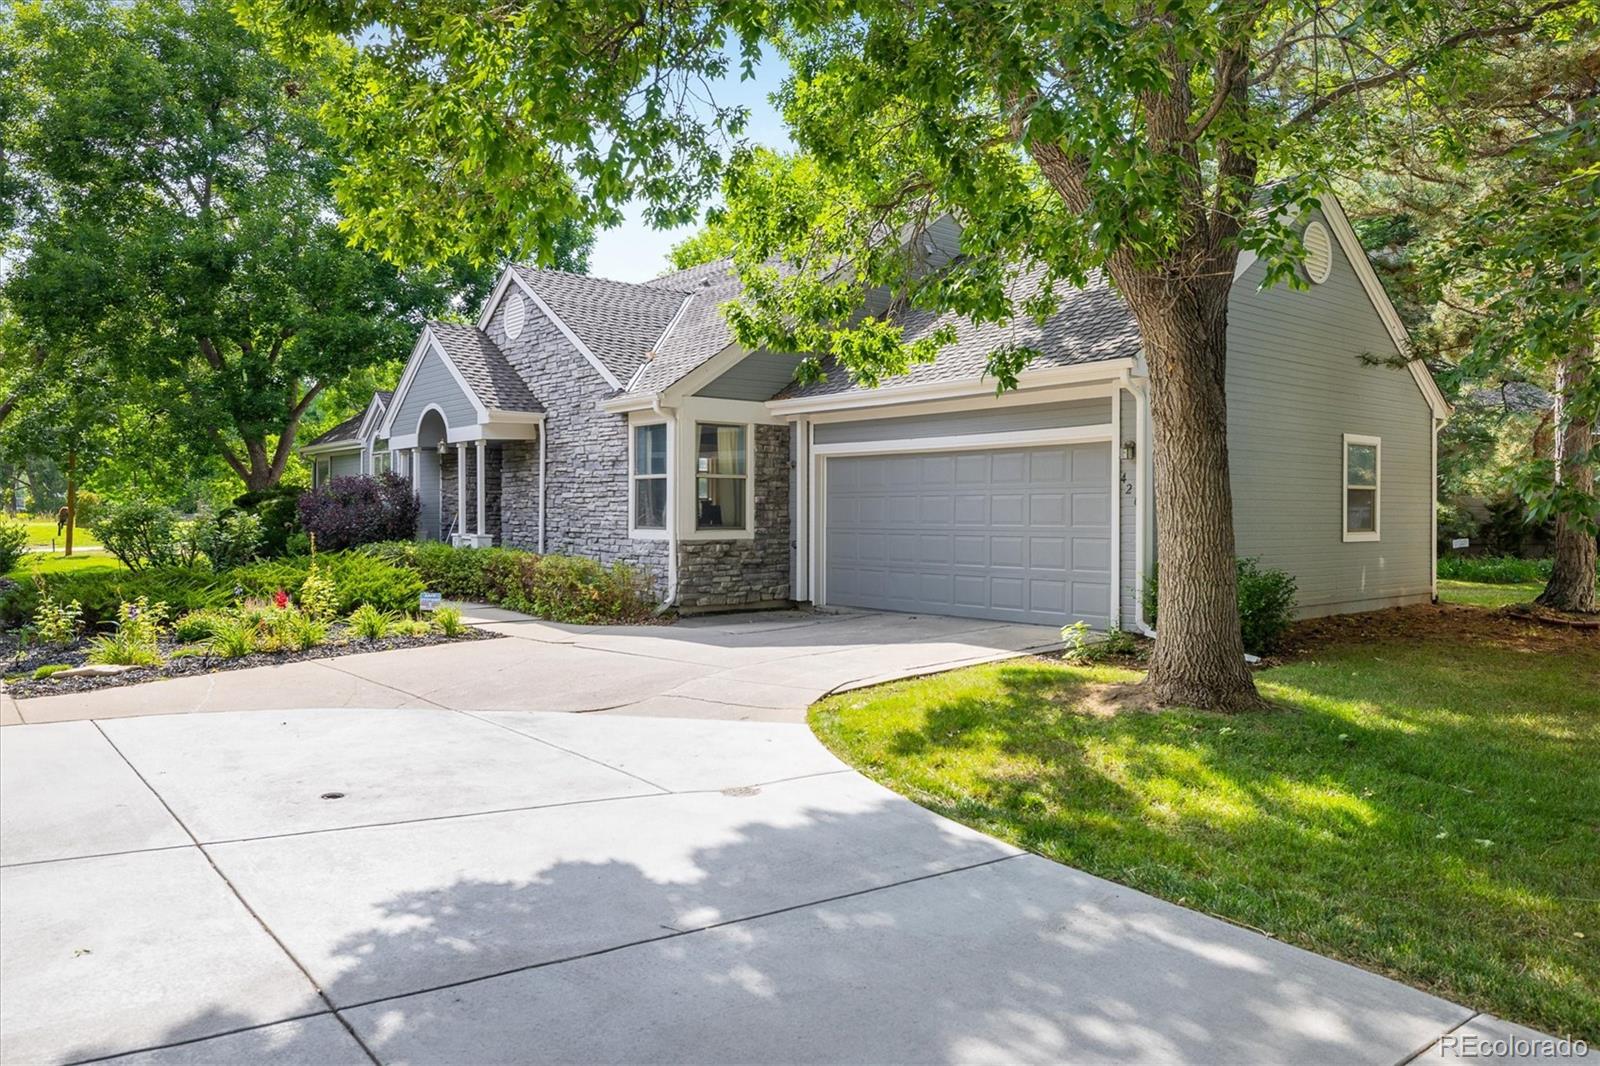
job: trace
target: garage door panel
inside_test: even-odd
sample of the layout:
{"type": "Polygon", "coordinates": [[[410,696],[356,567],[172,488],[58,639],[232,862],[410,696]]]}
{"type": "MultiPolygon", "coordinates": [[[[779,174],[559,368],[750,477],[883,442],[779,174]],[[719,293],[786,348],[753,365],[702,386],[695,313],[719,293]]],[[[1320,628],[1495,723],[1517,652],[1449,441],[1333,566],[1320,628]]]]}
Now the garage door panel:
{"type": "Polygon", "coordinates": [[[997,526],[1021,526],[1026,523],[1027,507],[1027,497],[1021,494],[1006,493],[993,495],[990,499],[990,524],[997,526]]]}
{"type": "Polygon", "coordinates": [[[1057,624],[1081,618],[1098,627],[1109,622],[1112,488],[1109,443],[989,451],[830,458],[826,476],[825,589],[829,603],[1057,624]]]}

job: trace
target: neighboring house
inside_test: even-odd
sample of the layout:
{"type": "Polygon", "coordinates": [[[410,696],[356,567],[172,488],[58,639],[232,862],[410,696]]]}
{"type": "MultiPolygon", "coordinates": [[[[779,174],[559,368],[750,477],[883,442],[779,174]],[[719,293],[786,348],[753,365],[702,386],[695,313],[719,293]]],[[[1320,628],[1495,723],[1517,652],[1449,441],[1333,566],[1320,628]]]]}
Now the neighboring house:
{"type": "Polygon", "coordinates": [[[365,410],[326,431],[301,448],[300,453],[312,467],[313,487],[325,486],[332,477],[380,474],[390,469],[390,457],[387,443],[378,433],[393,394],[389,389],[374,394],[365,410]]]}
{"type": "MultiPolygon", "coordinates": [[[[726,261],[635,284],[516,266],[507,269],[474,325],[427,325],[376,429],[423,498],[422,535],[624,561],[649,570],[665,598],[685,609],[807,602],[1037,623],[1140,627],[1139,589],[1155,562],[1151,423],[1139,332],[1126,306],[1101,278],[1068,296],[1049,322],[971,327],[935,361],[869,390],[837,371],[813,385],[793,382],[798,356],[746,351],[734,343],[719,307],[741,291],[726,261]],[[1002,397],[983,376],[986,353],[1003,342],[1032,344],[1044,353],[1002,397]]],[[[1433,593],[1435,432],[1449,410],[1423,365],[1380,366],[1362,356],[1394,357],[1407,338],[1343,215],[1332,201],[1306,225],[1308,290],[1259,289],[1264,267],[1244,257],[1230,313],[1228,376],[1231,457],[1238,550],[1297,577],[1301,614],[1324,614],[1427,601],[1433,593]]],[[[903,317],[909,335],[924,335],[947,319],[916,312],[903,317]]],[[[955,247],[949,232],[929,245],[955,247]]]]}

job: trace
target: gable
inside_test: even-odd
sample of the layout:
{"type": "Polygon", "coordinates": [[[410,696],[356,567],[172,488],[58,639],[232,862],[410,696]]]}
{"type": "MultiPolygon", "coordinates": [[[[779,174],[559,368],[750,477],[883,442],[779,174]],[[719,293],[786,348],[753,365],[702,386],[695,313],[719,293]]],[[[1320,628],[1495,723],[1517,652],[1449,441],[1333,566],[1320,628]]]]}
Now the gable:
{"type": "Polygon", "coordinates": [[[427,344],[413,357],[414,365],[409,367],[392,404],[388,424],[393,435],[404,436],[414,434],[423,415],[430,406],[437,406],[450,429],[475,425],[478,419],[476,406],[438,352],[431,344],[427,344]]]}

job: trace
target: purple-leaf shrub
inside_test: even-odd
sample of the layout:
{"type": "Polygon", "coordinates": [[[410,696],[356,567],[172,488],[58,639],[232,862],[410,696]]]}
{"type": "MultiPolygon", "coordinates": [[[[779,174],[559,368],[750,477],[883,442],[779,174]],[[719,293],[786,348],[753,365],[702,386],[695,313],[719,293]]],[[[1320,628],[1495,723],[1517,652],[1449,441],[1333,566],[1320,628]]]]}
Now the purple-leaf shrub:
{"type": "Polygon", "coordinates": [[[302,528],[315,536],[317,548],[332,551],[378,541],[412,539],[415,535],[421,508],[420,499],[406,479],[392,472],[376,476],[343,476],[334,478],[324,486],[300,495],[297,506],[302,528]]]}

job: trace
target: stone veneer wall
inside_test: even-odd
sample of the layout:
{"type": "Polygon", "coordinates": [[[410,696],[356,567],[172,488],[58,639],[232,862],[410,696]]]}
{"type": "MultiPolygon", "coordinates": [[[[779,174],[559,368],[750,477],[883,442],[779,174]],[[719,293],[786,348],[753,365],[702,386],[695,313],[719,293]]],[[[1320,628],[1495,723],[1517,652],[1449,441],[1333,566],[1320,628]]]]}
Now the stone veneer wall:
{"type": "MultiPolygon", "coordinates": [[[[504,543],[501,527],[503,468],[503,449],[506,445],[491,442],[485,449],[485,479],[487,490],[485,501],[485,530],[496,537],[497,546],[504,543]]],[[[457,456],[453,444],[440,460],[440,469],[442,490],[441,523],[441,535],[447,539],[455,519],[457,504],[457,456]]],[[[468,523],[476,523],[476,461],[475,446],[469,444],[466,458],[468,523]]]]}
{"type": "Polygon", "coordinates": [[[692,608],[736,606],[791,599],[791,429],[787,426],[756,425],[755,430],[754,538],[750,540],[709,541],[681,541],[678,546],[679,605],[692,608]]]}
{"type": "MultiPolygon", "coordinates": [[[[664,587],[667,564],[666,541],[635,540],[628,535],[627,419],[598,407],[614,390],[556,326],[529,303],[523,332],[513,341],[504,328],[504,303],[485,329],[546,408],[547,447],[545,548],[546,552],[587,556],[606,563],[624,561],[647,571],[659,590],[664,587]]],[[[529,550],[538,548],[538,449],[536,442],[508,447],[502,484],[504,544],[529,550]]]]}

